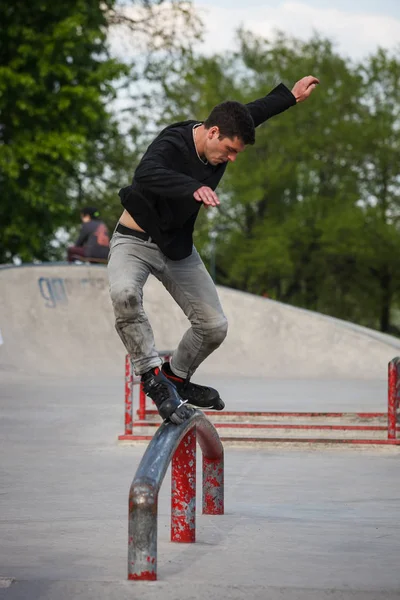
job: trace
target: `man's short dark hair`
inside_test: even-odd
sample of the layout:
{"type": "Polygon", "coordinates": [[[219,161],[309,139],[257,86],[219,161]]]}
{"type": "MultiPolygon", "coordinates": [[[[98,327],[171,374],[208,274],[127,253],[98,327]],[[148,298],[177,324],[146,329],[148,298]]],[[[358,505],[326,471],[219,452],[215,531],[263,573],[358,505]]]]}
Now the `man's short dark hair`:
{"type": "Polygon", "coordinates": [[[203,123],[207,130],[214,126],[218,126],[221,136],[233,139],[237,137],[242,140],[245,145],[249,144],[251,145],[255,143],[255,130],[254,123],[249,110],[245,105],[235,101],[226,101],[213,108],[209,116],[203,123]]]}
{"type": "Polygon", "coordinates": [[[99,217],[99,212],[97,208],[96,207],[88,206],[81,209],[81,214],[84,216],[88,216],[92,219],[100,218],[99,217]]]}

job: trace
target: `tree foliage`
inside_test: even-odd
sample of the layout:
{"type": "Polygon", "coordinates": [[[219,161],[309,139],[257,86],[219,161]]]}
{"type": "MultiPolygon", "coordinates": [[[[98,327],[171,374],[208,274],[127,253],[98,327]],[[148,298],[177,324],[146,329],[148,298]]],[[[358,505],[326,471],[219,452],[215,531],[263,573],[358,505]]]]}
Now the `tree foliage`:
{"type": "MultiPolygon", "coordinates": [[[[52,246],[55,233],[59,227],[68,229],[79,217],[79,208],[84,204],[104,202],[113,195],[114,214],[118,209],[118,187],[131,177],[137,148],[135,135],[137,131],[131,125],[128,137],[121,129],[121,119],[114,105],[119,87],[128,87],[137,77],[137,62],[145,66],[148,49],[152,53],[179,48],[180,40],[177,35],[178,17],[186,23],[190,18],[190,6],[178,0],[172,3],[168,11],[169,22],[163,33],[161,26],[162,3],[147,0],[118,4],[113,0],[68,0],[61,2],[46,0],[32,0],[28,2],[0,2],[0,20],[2,27],[0,42],[0,183],[2,192],[0,206],[0,262],[10,261],[17,257],[23,261],[50,259],[57,252],[52,246]],[[127,30],[131,56],[136,44],[140,49],[140,60],[114,58],[110,55],[109,32],[123,27],[127,30]]],[[[131,101],[128,108],[133,115],[135,106],[131,101]]]]}
{"type": "Polygon", "coordinates": [[[128,184],[144,147],[161,126],[176,120],[207,117],[214,104],[232,98],[244,103],[263,96],[282,80],[290,89],[297,79],[311,73],[322,81],[309,100],[268,121],[257,130],[256,146],[247,149],[228,170],[218,193],[223,203],[218,210],[201,211],[196,230],[196,243],[217,278],[216,282],[396,333],[395,315],[400,301],[399,239],[400,197],[399,178],[400,54],[380,50],[356,64],[338,54],[329,40],[316,36],[305,42],[279,34],[268,40],[240,30],[236,52],[212,56],[193,55],[191,46],[201,29],[190,5],[181,0],[175,2],[71,0],[60,4],[34,0],[29,3],[0,3],[2,34],[0,41],[0,262],[15,260],[48,260],[57,254],[52,245],[58,227],[72,232],[82,204],[97,204],[111,228],[120,210],[117,189],[128,184]],[[114,35],[120,45],[119,58],[109,52],[114,35]],[[127,58],[135,47],[137,51],[134,60],[127,58]]]}
{"type": "Polygon", "coordinates": [[[398,151],[400,59],[381,50],[360,64],[354,64],[336,53],[330,41],[317,36],[305,43],[279,34],[274,40],[265,40],[242,30],[239,37],[239,49],[235,55],[191,58],[179,73],[181,84],[178,91],[174,73],[165,73],[164,91],[169,119],[195,116],[200,119],[206,117],[212,106],[228,98],[246,102],[264,95],[282,80],[289,88],[302,76],[312,74],[320,77],[321,83],[309,100],[272,119],[258,129],[256,145],[247,149],[227,171],[220,194],[223,199],[222,210],[203,216],[197,242],[206,258],[211,260],[209,234],[213,230],[218,234],[216,265],[217,278],[220,283],[389,331],[395,331],[390,320],[391,310],[398,300],[400,277],[397,257],[400,249],[400,238],[398,229],[399,203],[398,151]]]}

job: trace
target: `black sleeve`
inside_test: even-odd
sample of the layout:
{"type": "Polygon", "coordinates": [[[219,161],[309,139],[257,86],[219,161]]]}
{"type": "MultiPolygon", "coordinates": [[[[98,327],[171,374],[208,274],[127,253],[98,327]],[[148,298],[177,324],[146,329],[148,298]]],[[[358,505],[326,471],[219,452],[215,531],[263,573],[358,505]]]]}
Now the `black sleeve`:
{"type": "Polygon", "coordinates": [[[170,134],[154,141],[149,148],[135,171],[134,180],[139,183],[143,191],[147,190],[162,197],[168,197],[181,198],[192,196],[195,191],[200,188],[202,184],[196,180],[180,171],[185,162],[185,156],[187,151],[182,140],[177,135],[170,134]]]}
{"type": "Polygon", "coordinates": [[[80,247],[84,245],[84,244],[88,239],[91,232],[90,226],[89,223],[83,223],[78,237],[76,241],[75,246],[80,247]]]}
{"type": "Polygon", "coordinates": [[[294,96],[291,92],[285,85],[281,83],[268,94],[264,97],[247,104],[246,105],[250,112],[256,128],[258,126],[270,118],[286,110],[297,103],[294,96]]]}

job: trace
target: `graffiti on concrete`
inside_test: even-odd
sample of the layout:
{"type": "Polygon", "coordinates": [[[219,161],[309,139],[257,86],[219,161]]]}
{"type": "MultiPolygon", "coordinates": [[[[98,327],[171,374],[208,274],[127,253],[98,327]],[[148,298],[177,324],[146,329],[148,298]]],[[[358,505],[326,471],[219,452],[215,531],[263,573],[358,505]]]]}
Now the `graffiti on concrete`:
{"type": "Polygon", "coordinates": [[[97,290],[103,290],[107,285],[106,281],[101,278],[84,278],[78,279],[54,277],[40,277],[38,280],[38,284],[40,293],[45,302],[45,306],[49,308],[54,308],[58,306],[67,305],[69,296],[83,291],[96,289],[97,290]]]}

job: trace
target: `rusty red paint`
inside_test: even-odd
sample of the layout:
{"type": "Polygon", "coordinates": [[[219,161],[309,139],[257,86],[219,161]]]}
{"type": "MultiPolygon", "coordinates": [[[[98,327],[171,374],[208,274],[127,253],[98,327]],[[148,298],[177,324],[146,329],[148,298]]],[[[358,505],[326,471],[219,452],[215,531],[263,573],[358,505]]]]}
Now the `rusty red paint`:
{"type": "MultiPolygon", "coordinates": [[[[361,418],[369,419],[370,418],[372,419],[378,417],[386,417],[386,413],[377,412],[375,413],[355,413],[355,416],[361,418]]],[[[352,414],[350,413],[344,413],[344,416],[347,416],[347,414],[352,414]]]]}
{"type": "Polygon", "coordinates": [[[254,423],[214,423],[215,428],[231,428],[238,429],[242,428],[247,429],[294,429],[327,430],[372,431],[386,431],[387,427],[385,426],[359,425],[340,425],[296,424],[276,424],[254,423]]]}
{"type": "Polygon", "coordinates": [[[155,564],[156,559],[154,558],[156,557],[147,556],[147,559],[146,557],[147,562],[154,564],[155,564]]]}
{"type": "Polygon", "coordinates": [[[216,459],[210,459],[203,455],[203,514],[215,515],[224,514],[224,479],[223,456],[216,459]]]}
{"type": "MultiPolygon", "coordinates": [[[[380,431],[386,431],[388,426],[370,425],[333,425],[297,424],[289,424],[285,423],[279,424],[239,423],[217,423],[213,423],[216,428],[227,429],[231,428],[236,429],[294,429],[329,430],[380,431]]],[[[133,428],[146,426],[152,428],[158,428],[161,422],[134,421],[132,425],[133,428]]],[[[395,430],[400,431],[400,426],[397,426],[395,430]]]]}
{"type": "MultiPolygon", "coordinates": [[[[302,442],[313,443],[329,443],[330,441],[335,442],[335,439],[327,438],[297,438],[287,437],[283,438],[271,437],[267,438],[263,437],[248,436],[244,437],[232,436],[221,436],[221,441],[226,442],[259,443],[257,442],[265,443],[269,442],[290,443],[302,442]]],[[[118,436],[118,440],[125,441],[140,442],[151,441],[153,437],[152,435],[139,435],[134,434],[130,435],[122,435],[118,436]]],[[[400,440],[381,440],[377,439],[375,440],[361,439],[353,442],[357,443],[384,444],[387,443],[400,444],[400,440]]],[[[351,438],[345,438],[342,443],[352,443],[353,441],[351,438]]],[[[396,431],[400,431],[400,427],[397,427],[396,431]]]]}
{"type": "Polygon", "coordinates": [[[143,385],[140,381],[139,388],[139,407],[137,412],[138,416],[138,419],[142,421],[145,420],[146,416],[146,395],[143,388],[143,385]]]}
{"type": "MultiPolygon", "coordinates": [[[[211,416],[215,417],[217,414],[219,418],[234,417],[260,418],[279,417],[285,418],[296,417],[307,417],[316,418],[320,417],[325,418],[357,418],[366,419],[383,418],[387,417],[387,412],[355,413],[334,413],[312,412],[256,412],[234,411],[223,411],[222,413],[218,413],[211,411],[203,411],[206,416],[211,416]]],[[[146,415],[154,416],[159,413],[155,410],[146,410],[146,415]]]]}
{"type": "Polygon", "coordinates": [[[388,364],[388,440],[396,440],[396,436],[398,413],[400,394],[400,385],[399,370],[400,358],[396,357],[388,364]]]}
{"type": "MultiPolygon", "coordinates": [[[[251,411],[247,412],[243,411],[223,411],[220,416],[238,416],[259,418],[280,417],[323,417],[336,418],[351,417],[368,418],[385,417],[386,413],[381,412],[365,413],[328,412],[289,412],[285,411],[279,412],[256,412],[251,411]]],[[[215,416],[215,411],[203,411],[208,416],[215,416]]]]}
{"type": "Polygon", "coordinates": [[[156,572],[150,571],[144,571],[139,574],[131,574],[133,573],[128,574],[128,580],[143,580],[152,581],[157,580],[157,576],[156,572]]]}
{"type": "Polygon", "coordinates": [[[131,360],[129,355],[126,355],[125,360],[125,434],[132,434],[132,393],[133,389],[132,387],[133,383],[132,370],[132,365],[131,360]]]}
{"type": "MultiPolygon", "coordinates": [[[[172,461],[172,484],[171,537],[172,541],[187,542],[195,542],[196,510],[196,434],[205,459],[206,469],[203,473],[203,494],[205,509],[211,514],[223,514],[223,448],[218,434],[211,422],[199,412],[190,419],[185,427],[173,427],[163,424],[152,443],[147,449],[130,488],[128,548],[128,580],[155,580],[157,569],[157,504],[158,494],[167,466],[167,461],[172,461]]],[[[121,436],[135,439],[140,436],[121,436]]]]}
{"type": "Polygon", "coordinates": [[[350,444],[383,445],[400,445],[400,440],[362,439],[354,439],[346,438],[342,439],[328,438],[278,438],[272,437],[268,438],[258,437],[235,437],[220,437],[221,441],[239,443],[237,442],[252,443],[292,443],[297,444],[297,443],[334,444],[350,444]]]}
{"type": "Polygon", "coordinates": [[[210,477],[207,478],[207,482],[210,486],[214,487],[216,487],[220,486],[220,483],[216,478],[210,477]]]}
{"type": "Polygon", "coordinates": [[[183,438],[174,454],[172,461],[171,480],[171,541],[177,542],[188,543],[195,542],[196,506],[196,431],[194,427],[183,438]]]}
{"type": "Polygon", "coordinates": [[[150,441],[154,437],[151,435],[141,435],[131,434],[127,435],[123,434],[118,436],[118,440],[121,441],[150,441]]]}

